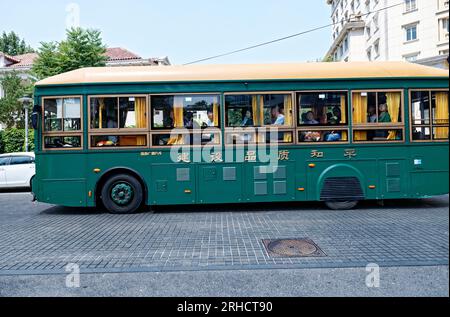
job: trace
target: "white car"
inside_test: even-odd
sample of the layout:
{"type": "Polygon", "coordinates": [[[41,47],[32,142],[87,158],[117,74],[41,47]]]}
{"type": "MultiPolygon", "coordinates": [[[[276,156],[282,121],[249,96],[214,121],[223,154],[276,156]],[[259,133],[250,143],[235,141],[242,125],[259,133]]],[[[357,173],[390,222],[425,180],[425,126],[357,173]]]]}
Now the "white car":
{"type": "Polygon", "coordinates": [[[0,155],[0,188],[31,188],[31,181],[35,173],[35,157],[34,153],[10,153],[0,155]]]}

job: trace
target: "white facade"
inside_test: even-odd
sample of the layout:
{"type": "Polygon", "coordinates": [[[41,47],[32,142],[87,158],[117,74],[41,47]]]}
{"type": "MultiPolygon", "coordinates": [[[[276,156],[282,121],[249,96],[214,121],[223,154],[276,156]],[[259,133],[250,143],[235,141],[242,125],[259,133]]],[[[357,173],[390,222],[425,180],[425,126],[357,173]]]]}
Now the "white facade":
{"type": "Polygon", "coordinates": [[[448,68],[449,43],[449,0],[327,0],[332,12],[331,17],[334,24],[332,31],[332,38],[333,42],[327,54],[335,61],[396,61],[403,60],[443,68],[448,68]]]}

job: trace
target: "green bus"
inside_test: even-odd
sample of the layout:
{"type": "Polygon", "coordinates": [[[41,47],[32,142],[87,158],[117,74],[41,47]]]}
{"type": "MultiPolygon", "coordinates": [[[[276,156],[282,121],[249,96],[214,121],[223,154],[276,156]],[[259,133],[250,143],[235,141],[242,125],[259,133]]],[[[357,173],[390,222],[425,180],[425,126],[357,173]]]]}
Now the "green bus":
{"type": "Polygon", "coordinates": [[[32,183],[34,198],[41,202],[73,207],[103,207],[112,213],[133,213],[145,206],[207,204],[322,201],[331,209],[351,209],[361,200],[416,199],[449,193],[449,75],[448,71],[404,62],[355,62],[351,63],[331,63],[163,66],[159,67],[112,67],[84,68],[45,79],[36,83],[32,121],[35,128],[36,175],[32,183]]]}

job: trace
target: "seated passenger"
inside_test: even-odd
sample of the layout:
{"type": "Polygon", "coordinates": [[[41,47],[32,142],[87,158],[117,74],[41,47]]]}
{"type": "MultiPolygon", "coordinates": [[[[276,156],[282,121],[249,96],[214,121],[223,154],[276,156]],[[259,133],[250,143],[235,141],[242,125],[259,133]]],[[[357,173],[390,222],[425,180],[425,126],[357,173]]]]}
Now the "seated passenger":
{"type": "Polygon", "coordinates": [[[281,112],[278,106],[276,106],[271,109],[272,121],[273,122],[272,125],[285,125],[285,117],[281,112]]]}
{"type": "Polygon", "coordinates": [[[213,111],[209,110],[207,112],[207,116],[208,118],[205,124],[204,122],[202,125],[204,128],[209,127],[213,127],[215,126],[214,119],[214,115],[213,111]]]}
{"type": "Polygon", "coordinates": [[[163,127],[166,128],[174,128],[174,112],[172,109],[169,114],[169,116],[165,116],[163,120],[163,127]]]}
{"type": "Polygon", "coordinates": [[[314,117],[314,115],[312,111],[310,111],[306,113],[306,118],[304,122],[304,124],[319,124],[319,123],[314,117]]]}
{"type": "Polygon", "coordinates": [[[328,124],[335,125],[341,123],[341,112],[340,108],[336,107],[334,107],[332,111],[332,113],[330,113],[327,115],[328,119],[328,124]]]}
{"type": "Polygon", "coordinates": [[[368,122],[371,123],[375,123],[379,120],[378,119],[376,112],[376,107],[374,106],[369,106],[368,109],[368,122]]]}
{"type": "Polygon", "coordinates": [[[387,105],[385,104],[381,104],[379,107],[379,115],[378,122],[391,122],[391,118],[387,108],[387,105]]]}
{"type": "Polygon", "coordinates": [[[242,121],[241,125],[242,127],[249,126],[254,126],[253,119],[251,111],[247,110],[245,113],[244,119],[242,121]]]}

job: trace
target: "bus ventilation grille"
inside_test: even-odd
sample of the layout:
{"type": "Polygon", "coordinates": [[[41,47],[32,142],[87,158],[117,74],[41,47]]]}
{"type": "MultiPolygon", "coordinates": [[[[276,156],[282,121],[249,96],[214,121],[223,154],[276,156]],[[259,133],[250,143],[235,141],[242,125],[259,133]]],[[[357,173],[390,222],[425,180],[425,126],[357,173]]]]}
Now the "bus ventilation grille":
{"type": "Polygon", "coordinates": [[[320,199],[323,201],[337,201],[360,200],[364,200],[364,194],[359,181],[357,177],[336,177],[334,178],[327,178],[322,189],[320,199]]]}

